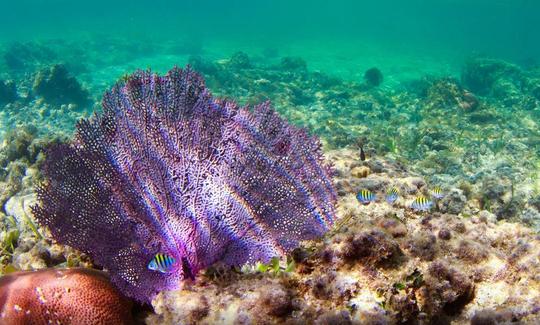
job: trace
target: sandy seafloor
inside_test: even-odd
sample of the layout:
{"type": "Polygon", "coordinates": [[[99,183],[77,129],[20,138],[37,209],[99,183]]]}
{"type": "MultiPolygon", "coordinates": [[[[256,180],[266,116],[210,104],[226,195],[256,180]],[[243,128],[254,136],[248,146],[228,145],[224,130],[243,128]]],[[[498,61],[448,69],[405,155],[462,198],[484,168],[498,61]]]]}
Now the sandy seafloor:
{"type": "Polygon", "coordinates": [[[540,323],[540,191],[539,166],[540,65],[504,61],[499,58],[476,56],[457,61],[432,53],[395,53],[376,46],[339,51],[328,43],[324,53],[316,42],[277,48],[247,48],[233,44],[166,43],[145,45],[118,39],[78,41],[46,41],[1,46],[1,55],[14,51],[19,61],[0,63],[0,82],[15,85],[16,96],[0,98],[0,205],[2,254],[0,260],[3,273],[61,266],[92,266],[88,257],[52,241],[47,230],[33,224],[29,206],[35,202],[34,185],[41,180],[39,166],[43,159],[42,149],[52,141],[63,141],[72,134],[75,121],[99,109],[100,94],[126,73],[149,67],[162,74],[175,65],[190,64],[204,75],[213,94],[233,98],[244,104],[270,99],[278,111],[294,124],[304,126],[321,137],[326,157],[336,168],[335,183],[339,194],[337,226],[321,241],[307,243],[293,255],[296,266],[291,272],[233,272],[229,270],[202,276],[179,290],[162,294],[153,301],[154,310],[137,315],[139,319],[151,324],[198,323],[285,323],[304,324],[465,323],[484,324],[520,322],[540,323]],[[415,212],[409,207],[416,196],[428,195],[439,185],[444,195],[430,212],[415,212]],[[55,83],[81,90],[90,100],[61,97],[62,88],[39,92],[37,84],[48,78],[59,78],[55,83]],[[368,85],[363,73],[372,66],[381,70],[385,80],[378,86],[368,85]],[[368,205],[361,205],[354,196],[361,188],[373,191],[379,199],[368,205]],[[383,201],[386,190],[393,185],[400,189],[400,198],[393,206],[383,201]],[[54,77],[54,65],[61,63],[66,74],[54,77]],[[358,146],[362,145],[368,157],[362,162],[358,146]]]}

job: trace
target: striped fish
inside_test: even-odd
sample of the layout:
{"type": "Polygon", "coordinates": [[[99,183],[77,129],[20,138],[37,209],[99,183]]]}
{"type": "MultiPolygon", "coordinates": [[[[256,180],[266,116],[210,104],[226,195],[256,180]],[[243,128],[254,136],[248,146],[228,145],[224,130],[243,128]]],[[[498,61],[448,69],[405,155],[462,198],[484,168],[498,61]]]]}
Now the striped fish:
{"type": "Polygon", "coordinates": [[[371,202],[375,201],[376,197],[374,193],[369,190],[365,189],[361,189],[356,196],[357,199],[363,204],[368,204],[371,202]]]}
{"type": "Polygon", "coordinates": [[[444,193],[441,187],[439,186],[435,186],[432,191],[432,197],[436,199],[440,199],[444,197],[444,193]]]}
{"type": "Polygon", "coordinates": [[[431,209],[433,205],[432,201],[423,196],[419,196],[414,199],[414,200],[411,205],[411,208],[417,211],[427,211],[431,209]]]}
{"type": "Polygon", "coordinates": [[[154,258],[149,262],[148,267],[148,269],[153,271],[157,271],[161,273],[171,273],[174,269],[176,265],[176,259],[166,254],[159,253],[154,256],[154,258]]]}
{"type": "Polygon", "coordinates": [[[389,204],[393,204],[399,197],[399,190],[394,186],[387,190],[386,196],[386,200],[389,204]]]}

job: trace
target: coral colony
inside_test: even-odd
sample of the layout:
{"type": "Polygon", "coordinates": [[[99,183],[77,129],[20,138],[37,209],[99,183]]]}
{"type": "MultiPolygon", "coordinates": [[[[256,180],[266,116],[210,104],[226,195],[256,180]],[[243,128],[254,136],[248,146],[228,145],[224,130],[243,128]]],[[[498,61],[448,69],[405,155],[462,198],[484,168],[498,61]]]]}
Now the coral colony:
{"type": "Polygon", "coordinates": [[[89,254],[97,264],[108,270],[114,283],[127,295],[145,303],[159,291],[176,287],[181,280],[195,276],[197,272],[217,262],[231,266],[259,261],[268,262],[272,257],[291,251],[302,240],[314,239],[324,234],[334,220],[336,194],[331,178],[331,167],[324,163],[318,139],[308,135],[305,130],[289,125],[266,102],[251,109],[238,107],[233,101],[214,99],[205,86],[202,77],[189,69],[173,68],[165,77],[140,70],[119,83],[104,95],[102,114],[80,121],[72,143],[54,145],[49,148],[43,170],[46,181],[38,190],[39,204],[33,207],[37,221],[49,227],[56,241],[74,247],[89,254]],[[158,272],[159,266],[173,267],[172,271],[158,272]],[[168,264],[164,256],[171,257],[168,264]]]}

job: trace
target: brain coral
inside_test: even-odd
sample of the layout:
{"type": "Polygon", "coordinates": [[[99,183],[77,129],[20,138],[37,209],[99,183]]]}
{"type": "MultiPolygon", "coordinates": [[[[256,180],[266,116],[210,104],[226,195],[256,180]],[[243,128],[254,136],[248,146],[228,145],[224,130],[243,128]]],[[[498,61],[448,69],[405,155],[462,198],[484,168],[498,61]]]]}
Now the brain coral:
{"type": "Polygon", "coordinates": [[[48,269],[31,272],[21,272],[0,277],[0,324],[20,325],[39,324],[129,324],[133,322],[131,312],[131,302],[120,294],[110,283],[103,272],[90,269],[77,268],[64,270],[54,269],[48,269]]]}
{"type": "Polygon", "coordinates": [[[200,76],[189,69],[174,68],[163,77],[146,71],[139,71],[120,82],[103,96],[103,114],[79,122],[72,143],[54,145],[49,148],[43,170],[46,181],[38,190],[39,203],[32,209],[39,223],[49,227],[56,240],[86,252],[111,274],[111,280],[127,295],[143,302],[148,301],[159,291],[176,287],[179,282],[218,261],[230,265],[267,261],[296,247],[299,240],[313,239],[323,234],[333,222],[336,193],[330,176],[332,168],[324,163],[318,139],[307,134],[305,130],[289,125],[266,102],[252,108],[240,107],[232,101],[213,99],[200,76]],[[179,265],[173,273],[165,274],[149,270],[146,265],[159,252],[175,257],[179,265]]]}

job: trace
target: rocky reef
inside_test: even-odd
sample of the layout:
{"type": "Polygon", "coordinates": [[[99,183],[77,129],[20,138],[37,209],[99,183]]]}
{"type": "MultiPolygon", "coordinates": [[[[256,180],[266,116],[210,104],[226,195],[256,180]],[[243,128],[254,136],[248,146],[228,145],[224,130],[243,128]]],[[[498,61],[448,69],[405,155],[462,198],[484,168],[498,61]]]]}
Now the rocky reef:
{"type": "Polygon", "coordinates": [[[53,104],[74,104],[83,107],[90,103],[89,94],[72,75],[70,76],[65,66],[57,64],[42,70],[36,75],[33,85],[33,90],[35,94],[43,98],[47,102],[53,104]]]}
{"type": "MultiPolygon", "coordinates": [[[[151,299],[151,310],[135,310],[137,320],[151,324],[213,324],[217,323],[306,324],[499,324],[540,322],[539,288],[540,224],[540,129],[537,122],[540,115],[540,70],[492,58],[476,57],[466,60],[456,75],[429,75],[396,83],[392,71],[385,68],[384,83],[368,85],[368,79],[349,80],[312,69],[312,63],[296,56],[279,57],[277,50],[269,50],[261,57],[245,50],[224,58],[210,58],[198,49],[196,56],[186,57],[193,69],[203,74],[208,88],[217,96],[238,99],[241,104],[255,104],[271,99],[276,111],[293,125],[301,126],[320,137],[324,150],[324,165],[333,164],[333,180],[338,199],[334,226],[321,238],[302,242],[297,249],[267,255],[263,262],[233,267],[227,263],[207,263],[193,279],[184,279],[151,299]],[[431,198],[435,188],[441,188],[441,197],[433,201],[433,209],[424,212],[411,209],[412,202],[419,196],[431,198]],[[370,190],[377,199],[365,205],[355,195],[361,190],[370,190]],[[388,188],[396,187],[399,198],[390,205],[385,199],[388,188]]],[[[0,216],[1,274],[56,267],[104,267],[104,263],[93,255],[88,255],[54,240],[59,237],[38,223],[32,207],[36,202],[36,185],[45,180],[42,170],[47,147],[69,146],[76,121],[101,108],[91,103],[112,82],[97,78],[110,65],[114,80],[125,72],[114,67],[129,58],[131,53],[153,55],[164,48],[101,39],[81,46],[70,42],[14,44],[1,50],[7,73],[2,75],[4,100],[0,99],[1,142],[0,147],[0,216]],[[58,63],[63,63],[63,80],[70,80],[88,94],[90,103],[84,108],[70,100],[48,100],[33,89],[38,74],[49,75],[58,63]],[[118,54],[92,60],[92,51],[110,51],[118,54]],[[10,53],[23,52],[18,63],[10,53]],[[99,73],[81,73],[98,68],[99,73]]],[[[272,151],[278,156],[289,148],[284,141],[275,141],[272,151]]],[[[153,252],[146,255],[138,267],[144,269],[153,252]]],[[[138,86],[125,93],[136,98],[138,86]]],[[[106,271],[114,273],[114,266],[106,265],[106,271]]],[[[185,51],[166,44],[171,51],[185,51]]],[[[222,109],[229,100],[215,104],[222,109]]],[[[70,87],[56,89],[60,94],[70,87]]],[[[115,235],[131,228],[120,228],[115,235]]],[[[111,96],[110,107],[117,106],[111,96]]]]}
{"type": "Polygon", "coordinates": [[[421,79],[404,82],[401,88],[389,90],[382,87],[368,87],[362,82],[350,82],[304,68],[290,70],[280,66],[253,66],[249,69],[238,70],[217,62],[210,62],[199,58],[193,62],[194,67],[201,67],[210,87],[216,89],[217,94],[244,98],[247,103],[270,98],[281,113],[294,123],[305,126],[320,136],[326,148],[338,148],[361,143],[368,154],[384,155],[398,160],[433,183],[461,189],[467,200],[472,200],[501,219],[522,220],[537,226],[536,208],[527,203],[537,196],[540,191],[538,180],[539,128],[536,122],[540,106],[540,101],[534,96],[539,73],[535,70],[527,70],[503,61],[486,58],[476,58],[465,62],[460,78],[426,76],[421,79]],[[497,97],[491,93],[485,93],[474,85],[484,78],[514,83],[515,92],[497,97]],[[484,66],[493,66],[485,71],[484,66]]]}
{"type": "Polygon", "coordinates": [[[479,325],[484,318],[511,322],[534,323],[540,319],[540,285],[538,255],[540,251],[540,239],[536,233],[523,225],[496,220],[496,216],[483,209],[467,215],[440,211],[449,202],[441,201],[433,212],[417,213],[410,209],[410,203],[416,195],[428,192],[428,186],[423,179],[402,168],[396,161],[376,158],[362,163],[354,150],[342,149],[327,153],[329,160],[334,162],[337,172],[336,182],[340,197],[338,205],[338,224],[322,241],[312,242],[293,252],[294,269],[285,270],[289,264],[284,259],[276,271],[231,270],[210,274],[193,283],[188,283],[180,290],[162,293],[153,302],[156,315],[148,316],[147,323],[154,324],[185,322],[207,324],[217,323],[306,324],[426,324],[465,323],[470,320],[479,325]],[[397,186],[403,194],[393,206],[381,199],[368,205],[359,204],[355,196],[356,191],[368,187],[383,199],[387,186],[397,186]],[[371,170],[369,177],[352,177],[352,171],[359,166],[365,166],[371,170]],[[383,166],[378,172],[371,169],[373,165],[383,166]]]}

